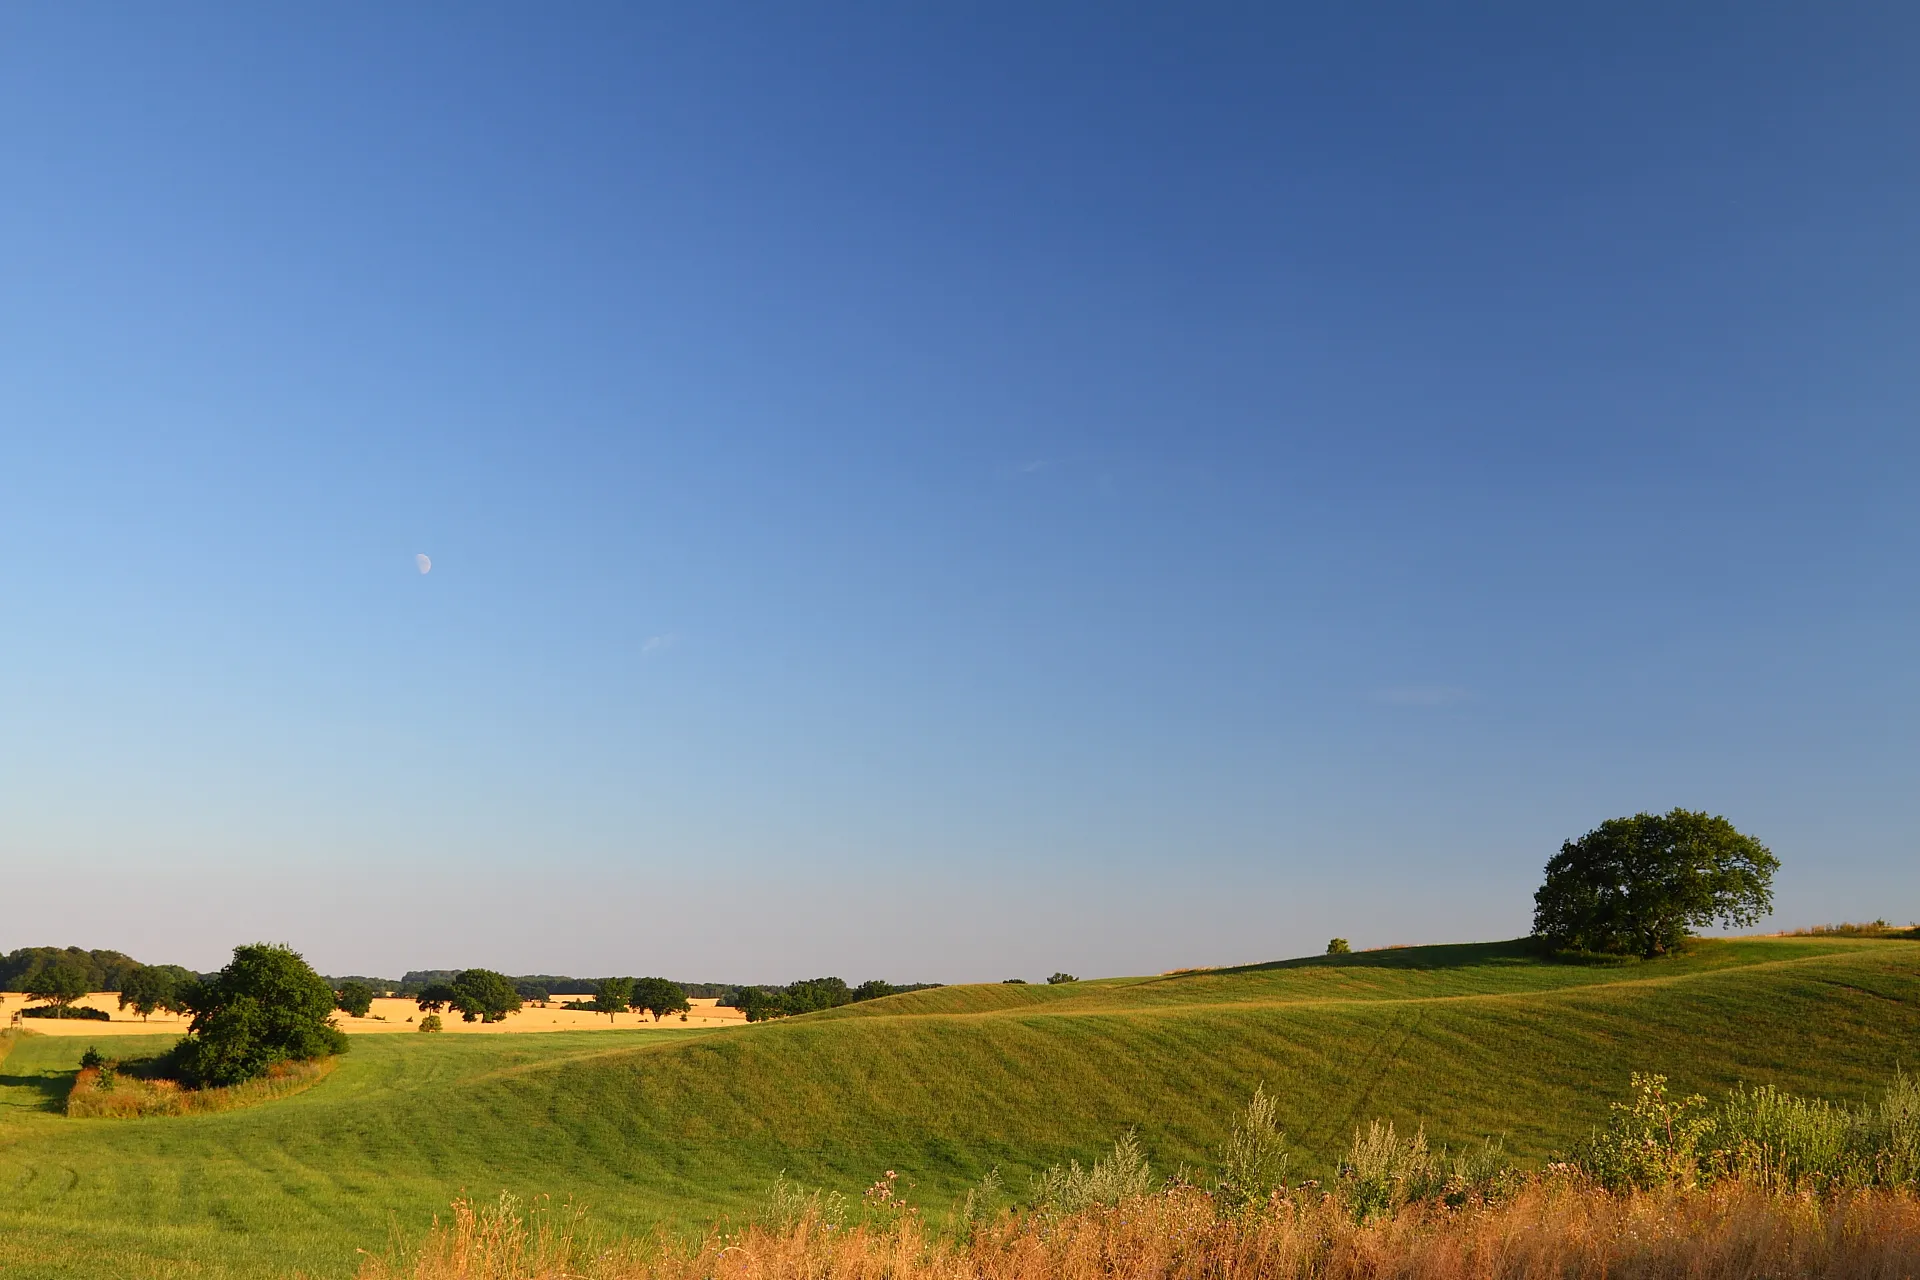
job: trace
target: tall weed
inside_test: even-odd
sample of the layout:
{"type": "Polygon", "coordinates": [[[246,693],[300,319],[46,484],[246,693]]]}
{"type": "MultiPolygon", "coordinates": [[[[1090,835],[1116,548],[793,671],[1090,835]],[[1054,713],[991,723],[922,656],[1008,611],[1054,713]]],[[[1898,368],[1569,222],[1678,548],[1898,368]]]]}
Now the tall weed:
{"type": "Polygon", "coordinates": [[[1339,1193],[1360,1221],[1391,1212],[1412,1201],[1433,1197],[1444,1189],[1448,1178],[1443,1159],[1430,1149],[1422,1126],[1412,1136],[1401,1138],[1392,1122],[1375,1121],[1371,1122],[1364,1134],[1357,1127],[1352,1144],[1339,1172],[1339,1193]]]}
{"type": "Polygon", "coordinates": [[[1284,1187],[1290,1159],[1286,1136],[1279,1126],[1277,1102],[1266,1093],[1263,1085],[1258,1085],[1246,1109],[1236,1121],[1230,1136],[1220,1153],[1222,1168],[1217,1190],[1229,1205],[1240,1207],[1266,1199],[1275,1191],[1284,1187]]]}
{"type": "Polygon", "coordinates": [[[1055,1165],[1034,1178],[1032,1199],[1036,1208],[1049,1214],[1075,1214],[1094,1207],[1116,1205],[1124,1201],[1146,1195],[1152,1186],[1150,1166],[1139,1144],[1135,1131],[1130,1130],[1117,1140],[1107,1158],[1095,1160],[1090,1168],[1083,1169],[1076,1159],[1064,1167],[1055,1165]]]}

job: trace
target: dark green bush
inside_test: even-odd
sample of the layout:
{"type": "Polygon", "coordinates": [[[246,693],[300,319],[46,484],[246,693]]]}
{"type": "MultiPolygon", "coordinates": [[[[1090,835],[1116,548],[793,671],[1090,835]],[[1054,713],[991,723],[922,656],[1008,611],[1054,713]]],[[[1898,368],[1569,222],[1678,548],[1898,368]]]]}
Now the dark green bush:
{"type": "Polygon", "coordinates": [[[266,1074],[277,1062],[318,1059],[347,1051],[349,1039],[329,1022],[335,1007],[335,994],[329,984],[289,947],[260,943],[235,948],[233,960],[212,978],[190,985],[181,998],[194,1015],[189,1032],[169,1055],[168,1073],[194,1087],[233,1085],[266,1074]]]}

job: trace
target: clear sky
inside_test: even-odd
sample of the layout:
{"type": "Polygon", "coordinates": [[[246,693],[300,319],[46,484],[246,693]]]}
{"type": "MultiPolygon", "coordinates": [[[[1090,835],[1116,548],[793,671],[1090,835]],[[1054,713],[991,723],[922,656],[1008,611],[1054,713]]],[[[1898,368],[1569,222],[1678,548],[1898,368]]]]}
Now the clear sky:
{"type": "Polygon", "coordinates": [[[0,40],[0,946],[77,943],[210,968],[238,941],[289,940],[329,973],[448,967],[776,982],[823,973],[906,981],[1139,972],[1356,946],[1520,935],[1546,857],[1608,816],[1679,805],[1722,812],[1781,856],[1776,927],[1920,912],[1920,9],[1910,5],[589,5],[10,6],[0,40]]]}

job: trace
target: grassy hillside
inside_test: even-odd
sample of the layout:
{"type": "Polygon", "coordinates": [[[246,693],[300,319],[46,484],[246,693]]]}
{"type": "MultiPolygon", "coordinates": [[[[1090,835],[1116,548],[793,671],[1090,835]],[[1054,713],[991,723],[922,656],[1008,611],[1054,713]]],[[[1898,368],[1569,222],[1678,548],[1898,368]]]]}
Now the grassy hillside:
{"type": "Polygon", "coordinates": [[[1712,1091],[1744,1078],[1836,1098],[1862,1098],[1920,1043],[1920,944],[1809,937],[1710,942],[1669,961],[1600,966],[1544,964],[1519,944],[1417,948],[1208,972],[1041,987],[1000,985],[936,989],[772,1024],[709,1032],[362,1038],[336,1075],[305,1094],[243,1112],[141,1121],[71,1120],[56,1112],[85,1041],[39,1037],[22,1040],[0,1068],[0,1270],[9,1275],[170,1275],[232,1276],[352,1273],[356,1248],[382,1248],[392,1227],[412,1236],[455,1192],[575,1195],[612,1228],[748,1211],[777,1173],[854,1192],[889,1167],[916,1183],[915,1197],[936,1206],[997,1163],[1017,1190],[1035,1164],[1090,1154],[1133,1125],[1160,1167],[1207,1164],[1233,1111],[1259,1081],[1278,1094],[1302,1161],[1323,1167],[1339,1155],[1356,1122],[1377,1115],[1426,1124],[1435,1139],[1455,1144],[1502,1132],[1515,1155],[1538,1159],[1586,1133],[1635,1068],[1666,1071],[1683,1087],[1712,1091]]]}

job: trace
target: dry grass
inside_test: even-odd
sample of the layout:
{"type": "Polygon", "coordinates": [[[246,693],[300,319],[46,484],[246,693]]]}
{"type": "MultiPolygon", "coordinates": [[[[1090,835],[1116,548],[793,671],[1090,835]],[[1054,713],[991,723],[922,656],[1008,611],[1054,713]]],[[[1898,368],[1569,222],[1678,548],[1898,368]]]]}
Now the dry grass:
{"type": "Polygon", "coordinates": [[[1274,1199],[1246,1213],[1232,1213],[1201,1192],[1183,1189],[1064,1217],[1010,1214],[958,1234],[930,1230],[913,1212],[842,1228],[809,1211],[785,1229],[757,1226],[681,1244],[667,1237],[595,1247],[577,1214],[523,1211],[510,1197],[485,1208],[460,1200],[417,1250],[364,1260],[359,1280],[933,1280],[1487,1280],[1592,1277],[1596,1280],[1742,1280],[1762,1276],[1889,1280],[1920,1275],[1920,1200],[1906,1192],[1879,1191],[1831,1197],[1777,1195],[1738,1185],[1705,1191],[1614,1195],[1570,1182],[1532,1182],[1504,1200],[1449,1207],[1435,1200],[1411,1205],[1393,1216],[1360,1223],[1339,1201],[1315,1194],[1274,1199]]]}
{"type": "Polygon", "coordinates": [[[71,1118],[129,1118],[183,1115],[229,1111],[304,1091],[329,1075],[339,1065],[336,1057],[309,1062],[277,1063],[265,1077],[226,1087],[187,1090],[174,1080],[141,1077],[110,1069],[88,1068],[79,1071],[67,1098],[65,1112],[71,1118]]]}

